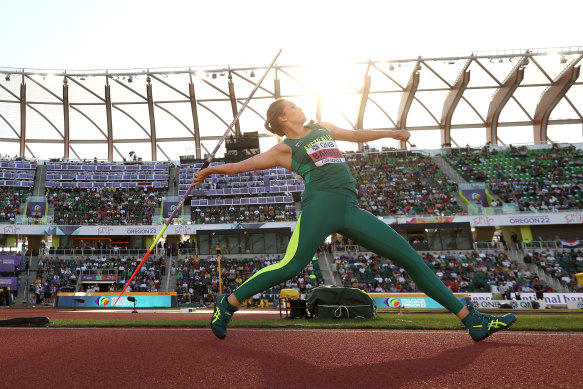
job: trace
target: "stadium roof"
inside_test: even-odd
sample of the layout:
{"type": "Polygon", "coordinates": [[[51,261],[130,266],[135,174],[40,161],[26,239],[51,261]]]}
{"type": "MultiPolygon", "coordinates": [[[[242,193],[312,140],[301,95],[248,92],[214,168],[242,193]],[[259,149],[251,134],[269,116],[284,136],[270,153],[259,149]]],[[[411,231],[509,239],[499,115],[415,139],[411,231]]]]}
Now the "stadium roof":
{"type": "MultiPolygon", "coordinates": [[[[308,117],[330,121],[343,128],[384,129],[406,128],[412,131],[411,143],[420,148],[438,148],[444,144],[460,145],[507,144],[557,142],[581,142],[583,123],[583,81],[578,77],[583,47],[476,53],[466,56],[403,59],[354,63],[275,65],[243,114],[235,132],[259,131],[263,150],[277,141],[263,127],[266,109],[273,100],[280,97],[291,99],[303,107],[308,117]]],[[[151,69],[93,70],[89,71],[0,68],[0,153],[44,159],[64,157],[71,159],[91,158],[121,160],[132,151],[145,160],[177,160],[179,155],[191,154],[200,157],[212,150],[267,66],[225,67],[151,69]]],[[[384,141],[383,146],[406,147],[393,141],[384,141]]]]}

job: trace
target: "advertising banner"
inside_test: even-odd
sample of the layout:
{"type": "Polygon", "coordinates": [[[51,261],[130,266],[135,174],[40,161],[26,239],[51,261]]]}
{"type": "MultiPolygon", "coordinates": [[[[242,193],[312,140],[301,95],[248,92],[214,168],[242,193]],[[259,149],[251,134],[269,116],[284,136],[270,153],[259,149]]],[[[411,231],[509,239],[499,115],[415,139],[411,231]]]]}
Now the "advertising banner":
{"type": "MultiPolygon", "coordinates": [[[[58,307],[98,308],[113,308],[113,304],[120,293],[84,293],[78,292],[76,293],[58,293],[58,307]]],[[[145,293],[135,292],[137,293],[124,294],[116,304],[115,308],[134,308],[134,303],[126,299],[131,296],[136,299],[135,303],[136,308],[168,308],[177,306],[177,298],[176,292],[162,293],[145,293]]]]}
{"type": "Polygon", "coordinates": [[[0,273],[13,273],[15,270],[15,265],[13,264],[4,263],[0,263],[0,273]]]}
{"type": "Polygon", "coordinates": [[[0,263],[17,265],[21,267],[22,265],[22,256],[18,255],[9,255],[3,254],[1,255],[0,256],[0,263]]]}
{"type": "MultiPolygon", "coordinates": [[[[423,293],[369,293],[375,302],[377,308],[397,308],[420,309],[444,309],[444,307],[423,293]]],[[[468,294],[463,294],[455,293],[454,295],[463,303],[465,304],[468,294]]]]}
{"type": "MultiPolygon", "coordinates": [[[[163,218],[169,218],[172,213],[178,205],[179,203],[178,201],[174,202],[175,201],[166,201],[162,203],[162,208],[163,218]]],[[[184,207],[183,206],[181,210],[181,214],[182,216],[184,211],[184,207]]]]}
{"type": "Polygon", "coordinates": [[[10,289],[15,291],[18,290],[18,278],[16,277],[0,277],[0,288],[10,287],[10,289]]]}
{"type": "Polygon", "coordinates": [[[46,201],[42,202],[37,202],[29,201],[28,203],[27,201],[25,208],[26,216],[28,217],[37,218],[41,218],[45,216],[47,209],[47,203],[46,201]]]}
{"type": "Polygon", "coordinates": [[[83,275],[82,277],[82,281],[111,281],[115,282],[117,278],[116,275],[83,275]]]}
{"type": "Polygon", "coordinates": [[[462,193],[465,198],[472,204],[478,204],[484,206],[482,207],[487,207],[489,206],[487,196],[485,190],[486,189],[471,189],[469,190],[461,190],[462,193]]]}
{"type": "Polygon", "coordinates": [[[472,302],[477,309],[501,309],[505,308],[510,309],[543,309],[547,306],[542,302],[538,303],[536,306],[532,306],[535,301],[527,300],[477,300],[472,302]]]}

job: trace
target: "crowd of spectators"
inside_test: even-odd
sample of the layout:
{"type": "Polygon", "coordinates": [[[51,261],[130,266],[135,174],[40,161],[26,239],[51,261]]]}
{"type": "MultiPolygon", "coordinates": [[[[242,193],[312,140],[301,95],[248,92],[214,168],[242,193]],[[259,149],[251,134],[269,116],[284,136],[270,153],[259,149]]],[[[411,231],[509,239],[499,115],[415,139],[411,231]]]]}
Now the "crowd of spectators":
{"type": "MultiPolygon", "coordinates": [[[[120,291],[131,276],[140,262],[140,258],[119,256],[115,257],[75,257],[67,259],[57,257],[41,256],[38,263],[38,268],[36,281],[30,284],[30,292],[35,295],[37,303],[56,303],[55,299],[58,292],[113,292],[120,291]],[[83,275],[105,275],[116,275],[116,280],[108,283],[94,283],[90,280],[78,282],[83,275]]],[[[160,292],[160,284],[166,268],[166,261],[163,256],[149,261],[145,262],[127,290],[137,292],[160,292]]]]}
{"type": "Polygon", "coordinates": [[[26,199],[31,193],[29,189],[6,187],[0,187],[0,223],[14,223],[16,216],[20,214],[20,208],[22,203],[26,202],[26,199]]]}
{"type": "Polygon", "coordinates": [[[411,153],[405,156],[388,153],[379,154],[361,154],[347,155],[347,162],[357,182],[358,195],[361,207],[377,216],[414,215],[426,215],[445,216],[465,213],[456,200],[455,193],[457,189],[456,183],[447,177],[429,157],[418,153],[411,153]]]}
{"type": "Polygon", "coordinates": [[[263,205],[232,206],[196,207],[191,208],[191,215],[193,222],[197,224],[222,223],[242,223],[265,222],[293,221],[297,220],[294,204],[267,204],[263,205]]]}
{"type": "Polygon", "coordinates": [[[106,188],[93,189],[73,188],[55,188],[47,189],[46,197],[50,204],[54,206],[54,222],[58,224],[90,224],[113,225],[152,224],[152,216],[156,208],[160,203],[165,193],[149,187],[139,187],[126,189],[106,188]]]}
{"type": "Polygon", "coordinates": [[[506,203],[514,205],[519,211],[542,212],[550,212],[567,209],[583,209],[583,151],[576,148],[572,145],[563,148],[554,143],[551,149],[528,149],[524,146],[520,147],[510,146],[509,150],[498,151],[487,146],[478,151],[452,149],[447,155],[454,167],[470,182],[485,182],[489,184],[492,191],[496,194],[506,203]]]}
{"type": "Polygon", "coordinates": [[[575,291],[583,291],[583,289],[577,282],[574,274],[583,272],[583,249],[567,249],[547,249],[549,250],[536,251],[534,250],[526,252],[524,259],[525,263],[535,265],[561,282],[561,284],[575,291]]]}
{"type": "MultiPolygon", "coordinates": [[[[527,268],[518,265],[502,252],[485,252],[457,253],[449,252],[436,254],[426,253],[421,254],[425,262],[452,292],[486,292],[497,291],[498,286],[506,285],[515,293],[527,292],[532,291],[530,287],[535,277],[527,268]]],[[[388,259],[376,255],[360,254],[336,256],[332,265],[333,273],[339,275],[343,286],[359,288],[368,292],[389,292],[393,293],[406,292],[421,292],[405,270],[388,259]]]]}
{"type": "MultiPolygon", "coordinates": [[[[217,258],[203,259],[192,257],[179,263],[170,270],[176,272],[177,280],[176,290],[181,303],[192,303],[202,306],[212,305],[219,292],[219,275],[217,258]]],[[[222,289],[224,293],[230,293],[261,269],[272,264],[278,263],[282,256],[268,256],[262,257],[229,259],[221,258],[222,289]]],[[[313,259],[300,274],[282,284],[273,287],[262,293],[263,297],[275,302],[282,288],[299,290],[300,295],[304,298],[311,293],[312,288],[324,284],[317,261],[313,259]]]]}

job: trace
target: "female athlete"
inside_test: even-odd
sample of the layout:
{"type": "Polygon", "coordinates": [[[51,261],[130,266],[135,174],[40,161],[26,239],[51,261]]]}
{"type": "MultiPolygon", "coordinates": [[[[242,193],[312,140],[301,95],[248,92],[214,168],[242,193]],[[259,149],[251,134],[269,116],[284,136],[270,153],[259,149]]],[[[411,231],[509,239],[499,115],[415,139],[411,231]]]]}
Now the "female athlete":
{"type": "Polygon", "coordinates": [[[372,251],[391,260],[405,269],[422,291],[460,318],[474,340],[479,341],[499,330],[509,328],[517,319],[512,313],[498,318],[483,314],[460,302],[424,262],[420,255],[395,231],[376,217],[358,207],[357,192],[354,179],[335,141],[365,142],[385,138],[407,141],[411,134],[405,130],[389,131],[357,131],[341,129],[331,123],[305,124],[307,119],[300,107],[287,100],[279,99],[272,103],[267,112],[266,129],[278,136],[285,137],[284,141],[265,152],[240,162],[209,167],[194,174],[193,185],[198,185],[212,174],[235,174],[281,166],[302,176],[305,182],[301,212],[284,257],[280,262],[261,269],[229,295],[218,295],[211,321],[211,329],[219,339],[225,338],[228,325],[241,302],[259,292],[286,281],[296,275],[308,264],[322,241],[334,232],[338,232],[372,251]]]}

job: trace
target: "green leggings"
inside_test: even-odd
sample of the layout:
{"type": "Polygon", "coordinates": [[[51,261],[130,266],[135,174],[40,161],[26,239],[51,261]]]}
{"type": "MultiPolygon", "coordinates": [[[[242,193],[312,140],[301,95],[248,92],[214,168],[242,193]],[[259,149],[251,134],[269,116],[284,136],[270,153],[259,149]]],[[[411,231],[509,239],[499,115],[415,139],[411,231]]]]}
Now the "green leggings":
{"type": "Polygon", "coordinates": [[[349,190],[342,189],[333,191],[318,191],[305,196],[302,201],[302,210],[291,238],[284,257],[279,263],[268,266],[260,270],[234,291],[235,298],[241,302],[255,294],[290,279],[302,271],[313,257],[321,243],[333,232],[338,232],[375,253],[388,258],[406,270],[420,289],[430,297],[456,315],[464,306],[424,262],[420,255],[397,233],[389,226],[370,213],[359,208],[356,195],[349,190]]]}

